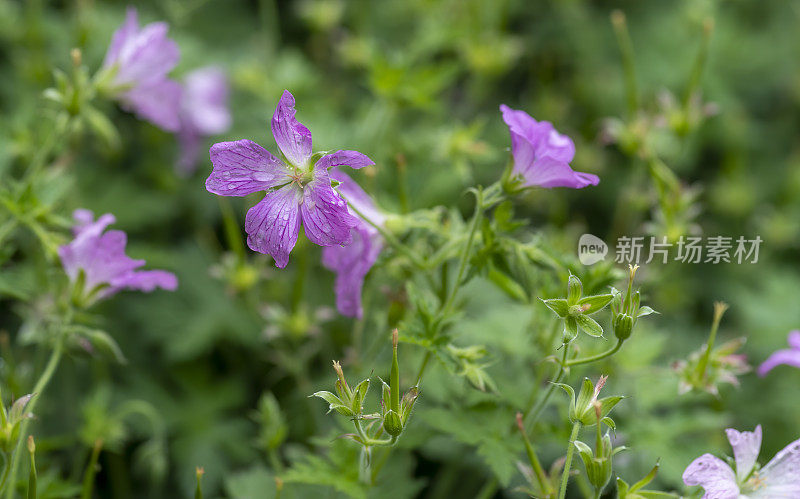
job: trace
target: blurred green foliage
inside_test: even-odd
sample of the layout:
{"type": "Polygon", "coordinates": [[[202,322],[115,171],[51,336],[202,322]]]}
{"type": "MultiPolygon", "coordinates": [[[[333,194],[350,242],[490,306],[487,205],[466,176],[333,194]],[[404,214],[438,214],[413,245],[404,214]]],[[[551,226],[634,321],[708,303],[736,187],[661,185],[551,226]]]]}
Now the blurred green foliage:
{"type": "MultiPolygon", "coordinates": [[[[732,305],[718,333],[721,340],[747,336],[744,351],[754,365],[785,343],[786,332],[799,325],[797,249],[800,241],[800,130],[800,59],[796,58],[798,1],[688,0],[678,1],[500,0],[303,0],[299,1],[167,0],[137,3],[143,21],[166,20],[183,53],[177,74],[211,63],[223,66],[231,77],[233,129],[219,140],[251,138],[273,149],[267,124],[282,89],[294,92],[302,121],[313,130],[316,150],[338,145],[367,153],[378,166],[355,177],[387,210],[402,213],[442,205],[470,209],[466,187],[499,179],[507,159],[508,133],[497,109],[501,102],[552,122],[576,141],[575,170],[596,173],[603,179],[597,188],[536,190],[516,203],[515,217],[531,222],[522,231],[545,242],[543,252],[574,270],[576,238],[586,231],[613,242],[617,236],[642,234],[664,221],[641,142],[680,178],[682,231],[764,238],[758,264],[653,264],[640,270],[646,302],[662,314],[644,321],[614,360],[573,371],[593,377],[609,373],[612,392],[632,395],[614,410],[619,439],[635,449],[614,457],[615,472],[632,484],[662,460],[655,484],[666,490],[681,490],[680,472],[701,452],[729,453],[721,428],[764,426],[764,457],[800,436],[800,407],[795,403],[800,371],[780,367],[765,379],[744,375],[741,388],[723,387],[720,398],[698,395],[677,398],[677,377],[669,367],[705,342],[714,299],[732,305]],[[611,17],[614,8],[624,11],[630,35],[637,92],[633,110],[611,17]],[[714,27],[694,93],[690,79],[711,19],[714,27]]],[[[551,353],[541,337],[554,327],[551,313],[539,302],[521,304],[483,276],[472,280],[461,297],[463,313],[454,320],[460,346],[481,345],[480,361],[452,367],[433,361],[413,420],[396,450],[374,458],[387,460],[368,492],[351,470],[359,450],[336,436],[343,430],[309,394],[331,386],[330,359],[341,359],[352,379],[389,374],[389,331],[409,308],[400,268],[387,267],[371,274],[365,294],[365,320],[354,321],[334,315],[333,275],[319,265],[319,248],[301,240],[287,269],[279,272],[261,255],[234,256],[221,216],[230,209],[241,223],[252,199],[217,199],[204,189],[208,160],[190,177],[175,174],[177,148],[173,137],[109,105],[103,110],[118,128],[122,146],[93,137],[68,145],[61,168],[70,174],[49,187],[55,207],[46,223],[66,229],[72,208],[114,213],[129,237],[129,254],[179,275],[178,293],[128,294],[100,305],[93,320],[119,343],[127,364],[70,358],[39,405],[36,433],[40,497],[71,497],[95,440],[105,441],[96,490],[104,497],[186,497],[195,489],[194,467],[203,466],[206,496],[273,497],[279,485],[286,497],[318,497],[325,489],[358,497],[469,497],[524,485],[515,463],[524,459],[522,440],[508,434],[516,412],[555,369],[542,359],[551,353]],[[476,380],[496,389],[477,391],[476,380]]],[[[70,48],[81,48],[85,65],[98,68],[112,32],[123,20],[125,4],[90,1],[58,2],[0,0],[0,175],[21,170],[35,157],[53,111],[41,95],[53,82],[53,68],[70,68],[70,48]]],[[[21,230],[12,245],[0,218],[0,343],[5,397],[24,395],[44,362],[24,340],[46,306],[39,291],[64,275],[42,275],[32,263],[53,257],[37,249],[35,232],[21,230]]],[[[549,407],[533,439],[546,466],[563,454],[568,431],[564,399],[549,407]]],[[[531,286],[545,298],[560,296],[566,277],[538,271],[531,286]]],[[[424,352],[403,343],[403,386],[410,384],[424,352]]],[[[580,269],[587,293],[612,283],[592,280],[594,269],[580,269]]],[[[601,340],[581,338],[579,348],[591,354],[606,348],[601,340]]]]}

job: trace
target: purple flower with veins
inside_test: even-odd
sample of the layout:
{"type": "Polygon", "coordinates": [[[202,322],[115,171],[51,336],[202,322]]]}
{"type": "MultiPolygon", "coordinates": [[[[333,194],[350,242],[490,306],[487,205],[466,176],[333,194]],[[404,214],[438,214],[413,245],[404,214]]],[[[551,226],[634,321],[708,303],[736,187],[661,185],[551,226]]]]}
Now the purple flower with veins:
{"type": "Polygon", "coordinates": [[[209,151],[213,169],[206,181],[207,191],[224,196],[242,196],[266,190],[264,198],[247,212],[245,223],[248,245],[252,250],[272,256],[278,267],[283,268],[287,265],[290,253],[296,243],[301,223],[309,240],[320,246],[347,246],[354,240],[350,230],[359,224],[359,220],[349,212],[346,202],[331,185],[330,169],[339,166],[359,168],[375,164],[366,155],[349,150],[312,154],[312,140],[310,131],[295,118],[295,100],[290,92],[284,91],[271,121],[272,133],[283,156],[282,161],[251,140],[241,140],[214,144],[209,151]]]}
{"type": "Polygon", "coordinates": [[[726,433],[734,453],[735,471],[724,461],[710,454],[706,454],[694,460],[683,473],[683,482],[689,486],[703,486],[705,493],[703,499],[794,499],[800,497],[800,439],[789,444],[764,466],[759,468],[756,463],[760,450],[762,438],[762,430],[760,425],[752,432],[742,432],[727,428],[726,433]]]}
{"type": "Polygon", "coordinates": [[[179,114],[181,88],[177,82],[168,78],[167,74],[176,66],[180,56],[177,44],[167,37],[168,25],[162,22],[151,23],[139,29],[136,8],[128,7],[125,23],[114,34],[102,66],[105,73],[101,79],[101,87],[121,103],[123,108],[167,131],[174,132],[178,130],[180,125],[179,114]]]}
{"type": "Polygon", "coordinates": [[[124,289],[131,289],[150,292],[157,288],[162,288],[171,291],[177,289],[177,279],[174,274],[162,270],[139,271],[135,270],[144,265],[146,261],[132,259],[125,254],[127,238],[125,233],[119,230],[103,231],[116,220],[112,214],[104,214],[95,221],[92,211],[81,209],[74,212],[73,217],[76,223],[73,229],[74,239],[69,243],[59,247],[58,251],[64,270],[73,284],[81,283],[80,297],[85,300],[87,305],[108,297],[124,289]]]}
{"type": "MultiPolygon", "coordinates": [[[[337,273],[335,286],[337,309],[342,315],[359,318],[363,315],[361,300],[362,289],[365,277],[377,259],[383,247],[383,239],[376,228],[359,217],[357,225],[351,229],[352,241],[348,246],[331,246],[324,248],[322,256],[323,266],[337,273]]],[[[329,171],[330,178],[340,183],[337,188],[348,200],[351,205],[373,223],[382,225],[385,219],[384,215],[378,210],[373,201],[350,177],[334,168],[329,171]]]]}
{"type": "Polygon", "coordinates": [[[757,372],[759,376],[764,377],[771,370],[777,366],[783,364],[795,367],[800,368],[800,331],[794,330],[789,333],[788,338],[789,349],[785,349],[776,351],[764,362],[759,367],[757,372]]]}
{"type": "Polygon", "coordinates": [[[557,132],[551,123],[544,121],[538,122],[525,112],[513,109],[501,104],[500,108],[504,122],[508,125],[512,143],[513,173],[523,176],[525,187],[541,186],[546,188],[559,187],[581,188],[599,183],[599,179],[596,175],[573,171],[569,165],[575,154],[575,145],[570,138],[557,132]]]}
{"type": "Polygon", "coordinates": [[[202,138],[227,132],[231,124],[231,116],[228,107],[228,96],[229,90],[226,75],[220,68],[209,66],[192,71],[185,77],[181,94],[180,111],[180,128],[177,135],[180,148],[180,154],[177,165],[180,173],[189,174],[195,170],[202,138]]]}

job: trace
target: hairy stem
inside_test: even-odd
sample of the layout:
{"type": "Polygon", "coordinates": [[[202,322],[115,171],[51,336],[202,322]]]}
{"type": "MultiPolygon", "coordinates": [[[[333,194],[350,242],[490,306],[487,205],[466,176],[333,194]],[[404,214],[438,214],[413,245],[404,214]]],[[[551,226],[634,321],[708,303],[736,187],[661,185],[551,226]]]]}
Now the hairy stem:
{"type": "Polygon", "coordinates": [[[601,360],[614,354],[620,349],[623,343],[623,340],[618,340],[614,347],[602,353],[592,356],[578,359],[574,359],[570,361],[566,361],[565,365],[568,367],[576,365],[584,364],[593,362],[601,360]]]}
{"type": "MultiPolygon", "coordinates": [[[[54,374],[59,363],[63,352],[63,336],[59,333],[54,349],[42,374],[36,383],[32,392],[35,395],[31,399],[26,409],[29,412],[33,413],[36,404],[54,374]]],[[[27,431],[31,418],[25,418],[20,425],[20,430],[16,447],[14,451],[10,468],[9,482],[6,494],[6,499],[13,499],[15,490],[17,471],[19,467],[19,463],[27,437],[27,431]]]]}
{"type": "Polygon", "coordinates": [[[559,499],[564,499],[566,495],[566,492],[569,479],[569,475],[575,448],[574,444],[579,432],[581,425],[580,421],[576,421],[573,426],[568,445],[567,453],[561,483],[559,494],[559,499]]]}

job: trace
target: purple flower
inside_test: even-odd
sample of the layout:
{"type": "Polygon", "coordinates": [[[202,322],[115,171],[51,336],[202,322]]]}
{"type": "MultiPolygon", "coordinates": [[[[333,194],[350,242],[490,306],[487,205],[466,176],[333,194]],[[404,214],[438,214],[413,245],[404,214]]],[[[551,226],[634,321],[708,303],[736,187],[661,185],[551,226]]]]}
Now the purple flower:
{"type": "Polygon", "coordinates": [[[758,375],[763,377],[771,370],[775,367],[781,364],[785,364],[795,367],[800,368],[800,331],[794,330],[789,333],[788,338],[789,349],[785,349],[776,351],[764,362],[758,367],[758,375]]]}
{"type": "Polygon", "coordinates": [[[110,214],[101,215],[95,222],[92,211],[80,209],[74,212],[73,216],[76,222],[73,228],[74,239],[69,243],[59,247],[58,251],[64,270],[73,284],[79,283],[83,286],[79,291],[81,298],[85,299],[87,304],[106,298],[124,289],[132,289],[149,292],[158,287],[169,290],[176,290],[178,281],[173,273],[159,270],[141,271],[134,270],[145,264],[145,260],[133,260],[124,253],[127,240],[125,232],[115,230],[104,232],[107,226],[115,222],[114,216],[110,214]]]}
{"type": "Polygon", "coordinates": [[[201,141],[203,137],[214,135],[226,132],[231,124],[231,117],[228,107],[228,96],[229,90],[226,75],[222,70],[216,67],[208,66],[193,71],[185,77],[181,95],[180,122],[180,128],[178,132],[178,139],[181,151],[177,166],[180,172],[187,174],[192,173],[195,169],[201,141]]]}
{"type": "Polygon", "coordinates": [[[179,128],[180,85],[166,76],[176,65],[180,56],[177,44],[167,37],[168,25],[162,22],[151,23],[139,29],[136,8],[128,7],[126,21],[114,34],[102,66],[105,71],[105,78],[101,78],[102,86],[121,103],[122,107],[151,122],[164,130],[174,132],[179,128]]]}
{"type": "Polygon", "coordinates": [[[366,156],[356,151],[340,150],[327,154],[315,161],[317,155],[312,156],[312,140],[310,131],[295,118],[295,100],[290,92],[284,91],[271,122],[272,132],[285,161],[279,159],[251,140],[241,140],[214,144],[209,151],[214,170],[206,181],[207,191],[226,196],[242,196],[266,190],[264,198],[247,212],[245,223],[248,246],[255,251],[271,255],[279,268],[285,267],[297,239],[301,222],[310,241],[321,246],[349,245],[352,241],[351,229],[359,224],[358,219],[349,212],[346,201],[333,189],[328,169],[346,165],[356,169],[375,164],[366,156]]]}
{"type": "Polygon", "coordinates": [[[547,188],[560,187],[581,188],[599,183],[599,179],[596,175],[573,171],[569,165],[575,154],[575,146],[570,138],[557,132],[551,123],[544,121],[538,122],[523,111],[512,109],[502,104],[500,108],[504,122],[508,125],[511,137],[514,162],[513,173],[523,176],[525,187],[539,186],[547,188]]]}
{"type": "Polygon", "coordinates": [[[793,442],[780,451],[771,461],[761,468],[755,466],[760,451],[762,436],[762,430],[760,424],[753,432],[742,432],[727,428],[726,433],[734,452],[736,472],[724,461],[710,454],[706,454],[694,460],[683,473],[684,484],[691,486],[700,485],[705,489],[704,499],[746,499],[750,498],[791,499],[800,497],[800,439],[793,442]]]}
{"type": "MultiPolygon", "coordinates": [[[[377,229],[359,217],[357,225],[351,229],[352,241],[348,246],[331,246],[324,248],[322,256],[323,266],[337,273],[335,287],[338,312],[345,316],[361,318],[363,314],[361,295],[365,277],[377,259],[383,247],[383,239],[377,229]]],[[[341,183],[337,188],[359,212],[374,223],[382,225],[386,218],[377,209],[373,201],[352,179],[334,167],[329,173],[330,178],[341,183]]]]}

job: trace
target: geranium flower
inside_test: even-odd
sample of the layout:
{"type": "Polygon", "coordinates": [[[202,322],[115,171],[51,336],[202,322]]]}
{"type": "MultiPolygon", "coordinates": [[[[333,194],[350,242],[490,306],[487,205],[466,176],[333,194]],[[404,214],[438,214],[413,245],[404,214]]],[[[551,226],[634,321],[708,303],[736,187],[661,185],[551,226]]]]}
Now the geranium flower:
{"type": "Polygon", "coordinates": [[[684,484],[691,486],[701,485],[705,490],[704,499],[794,499],[800,497],[800,439],[793,442],[780,451],[768,464],[759,469],[756,462],[760,451],[762,437],[762,430],[760,425],[752,432],[742,432],[727,428],[726,433],[734,453],[735,471],[724,461],[710,454],[706,454],[694,460],[683,473],[684,484]]]}
{"type": "Polygon", "coordinates": [[[374,164],[365,154],[349,150],[339,150],[328,154],[318,153],[312,156],[312,139],[310,131],[295,118],[295,100],[290,92],[284,91],[271,122],[272,133],[285,160],[280,160],[253,141],[241,140],[214,144],[209,151],[214,170],[206,181],[207,191],[224,196],[242,196],[266,190],[264,198],[247,212],[245,223],[248,246],[255,251],[271,255],[280,269],[287,265],[290,253],[296,243],[301,222],[310,241],[321,246],[337,246],[348,245],[354,240],[350,230],[359,224],[359,220],[348,211],[347,204],[332,186],[328,170],[339,165],[360,168],[374,164]]]}
{"type": "Polygon", "coordinates": [[[228,107],[228,96],[229,90],[226,75],[219,67],[207,66],[193,71],[186,75],[183,84],[180,102],[180,128],[177,135],[180,147],[180,154],[177,165],[180,172],[186,174],[192,173],[196,167],[200,143],[203,137],[225,133],[231,125],[231,116],[228,107]]]}
{"type": "Polygon", "coordinates": [[[80,295],[86,305],[108,297],[124,289],[131,289],[150,292],[157,288],[172,290],[177,289],[177,279],[174,274],[162,270],[142,271],[134,270],[146,264],[144,260],[133,260],[124,253],[127,240],[125,232],[117,230],[104,232],[107,226],[115,222],[114,216],[110,214],[101,215],[95,222],[93,212],[81,208],[73,213],[76,224],[73,228],[74,239],[69,243],[58,248],[58,252],[64,269],[72,283],[81,286],[80,295]]]}
{"type": "Polygon", "coordinates": [[[764,362],[760,365],[757,372],[762,377],[775,367],[779,365],[784,364],[795,367],[800,368],[800,331],[794,330],[789,333],[788,338],[789,349],[784,349],[776,351],[764,362]]]}
{"type": "Polygon", "coordinates": [[[546,188],[559,187],[581,188],[599,183],[599,179],[596,175],[573,171],[569,165],[575,154],[575,145],[570,138],[557,132],[551,123],[544,121],[538,122],[525,112],[513,109],[501,104],[500,109],[503,115],[503,119],[509,128],[512,145],[512,153],[514,160],[513,173],[523,176],[525,187],[541,186],[546,188]]]}
{"type": "Polygon", "coordinates": [[[123,108],[167,131],[174,132],[179,129],[180,85],[175,81],[167,78],[167,74],[177,65],[180,55],[177,44],[167,37],[168,25],[162,22],[155,22],[139,28],[136,9],[129,6],[125,22],[114,34],[102,66],[105,73],[100,79],[100,86],[121,103],[123,108]]]}
{"type": "MultiPolygon", "coordinates": [[[[383,247],[383,239],[376,228],[359,217],[357,225],[351,229],[352,241],[348,246],[331,246],[324,248],[322,256],[323,266],[337,273],[335,286],[337,309],[342,315],[361,318],[363,314],[361,295],[365,277],[377,259],[383,247]]],[[[378,210],[373,201],[349,176],[335,168],[329,171],[330,178],[340,183],[337,189],[357,210],[375,224],[382,225],[385,219],[384,215],[378,210]]]]}

